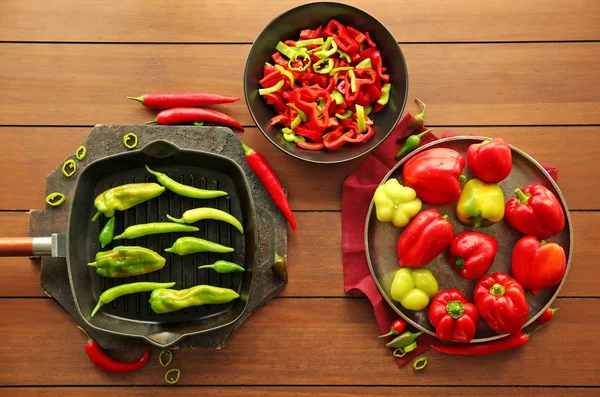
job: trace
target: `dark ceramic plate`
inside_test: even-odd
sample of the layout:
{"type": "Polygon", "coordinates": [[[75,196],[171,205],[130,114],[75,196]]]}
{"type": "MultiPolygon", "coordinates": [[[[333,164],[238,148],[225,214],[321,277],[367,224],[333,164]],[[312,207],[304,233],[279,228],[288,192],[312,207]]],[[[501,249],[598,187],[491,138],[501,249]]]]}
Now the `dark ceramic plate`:
{"type": "MultiPolygon", "coordinates": [[[[395,273],[399,269],[398,262],[397,243],[403,228],[398,228],[389,223],[382,223],[377,220],[373,202],[371,202],[365,225],[365,247],[370,270],[379,289],[386,300],[397,313],[418,329],[435,337],[435,330],[428,320],[428,308],[421,311],[411,311],[404,308],[398,303],[391,299],[390,290],[395,273]]],[[[571,220],[565,200],[557,185],[539,163],[522,151],[512,146],[513,166],[510,176],[499,184],[504,194],[505,202],[514,196],[514,190],[532,184],[541,184],[554,193],[561,203],[565,212],[566,222],[564,229],[557,235],[547,240],[561,245],[565,250],[567,257],[566,273],[561,282],[556,286],[544,289],[534,296],[526,292],[530,310],[526,325],[532,323],[555,299],[566,279],[571,261],[573,244],[571,220]]],[[[511,227],[503,220],[489,227],[475,228],[463,225],[458,219],[455,211],[456,203],[440,206],[423,205],[423,209],[436,208],[443,214],[447,214],[456,234],[468,230],[476,230],[495,237],[499,244],[498,252],[488,274],[498,271],[510,273],[511,256],[514,245],[522,235],[511,227]]],[[[452,288],[458,289],[473,303],[473,290],[478,280],[465,280],[448,265],[448,249],[427,265],[437,279],[440,291],[452,288]]],[[[399,162],[386,176],[380,184],[384,183],[390,178],[396,178],[403,184],[403,166],[409,158],[422,151],[433,148],[448,148],[453,149],[464,155],[471,144],[478,143],[492,138],[476,137],[453,137],[436,141],[424,146],[399,162]]],[[[481,319],[472,343],[476,343],[500,338],[507,335],[499,335],[481,319]]],[[[469,180],[473,177],[467,166],[463,172],[469,180]]]]}
{"type": "Polygon", "coordinates": [[[285,153],[302,160],[318,163],[337,163],[351,160],[368,153],[380,144],[390,133],[398,122],[405,106],[408,87],[408,78],[405,60],[396,40],[385,26],[372,16],[357,8],[341,3],[320,2],[307,4],[286,11],[267,25],[254,42],[247,59],[244,74],[244,92],[248,108],[256,124],[266,138],[285,153]],[[265,62],[272,62],[271,57],[278,42],[288,39],[296,40],[303,29],[315,29],[320,25],[325,25],[332,17],[345,25],[350,25],[362,31],[367,31],[381,52],[383,64],[387,69],[392,87],[388,105],[373,117],[375,124],[375,135],[364,144],[348,144],[335,151],[312,151],[299,148],[296,144],[285,141],[282,136],[280,124],[274,126],[270,125],[270,119],[278,113],[258,94],[259,82],[263,77],[263,66],[265,62]]]}

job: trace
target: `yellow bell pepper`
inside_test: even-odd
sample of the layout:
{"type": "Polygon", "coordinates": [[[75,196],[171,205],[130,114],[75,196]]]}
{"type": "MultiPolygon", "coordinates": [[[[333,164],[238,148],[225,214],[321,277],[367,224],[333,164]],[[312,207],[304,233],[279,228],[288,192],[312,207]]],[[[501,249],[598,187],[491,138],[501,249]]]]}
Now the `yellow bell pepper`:
{"type": "Polygon", "coordinates": [[[409,187],[402,186],[396,178],[392,178],[382,185],[377,188],[374,195],[374,200],[376,211],[377,219],[382,222],[391,222],[397,227],[403,227],[407,225],[413,217],[417,215],[421,209],[422,205],[421,201],[417,196],[415,190],[409,187]]]}
{"type": "Polygon", "coordinates": [[[429,269],[422,268],[418,269],[402,268],[397,271],[393,280],[390,293],[393,300],[397,301],[405,308],[409,310],[422,310],[429,304],[430,300],[436,296],[439,289],[437,281],[432,273],[429,269]]]}
{"type": "Polygon", "coordinates": [[[504,215],[505,200],[501,189],[498,184],[492,183],[486,183],[478,179],[472,179],[465,184],[458,201],[456,210],[457,215],[461,222],[478,227],[485,225],[484,221],[489,224],[500,221],[504,215]]]}

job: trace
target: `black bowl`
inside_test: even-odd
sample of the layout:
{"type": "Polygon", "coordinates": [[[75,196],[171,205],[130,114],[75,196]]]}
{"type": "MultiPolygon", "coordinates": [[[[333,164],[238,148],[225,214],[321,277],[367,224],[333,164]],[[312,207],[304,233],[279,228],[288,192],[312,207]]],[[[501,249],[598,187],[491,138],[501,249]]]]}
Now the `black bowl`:
{"type": "Polygon", "coordinates": [[[408,89],[408,78],[405,60],[396,40],[385,26],[375,18],[362,10],[345,4],[328,2],[306,4],[290,9],[271,21],[258,36],[249,52],[244,73],[244,92],[249,111],[261,132],[277,147],[286,153],[301,160],[317,163],[337,163],[351,160],[368,153],[380,144],[391,132],[398,122],[405,106],[408,89]],[[278,42],[289,39],[297,40],[302,29],[315,29],[320,25],[325,26],[332,17],[345,25],[350,25],[363,32],[367,31],[381,53],[383,64],[390,76],[391,89],[389,102],[385,108],[373,115],[375,134],[371,139],[363,144],[347,144],[335,151],[312,151],[299,148],[296,144],[285,141],[281,132],[282,126],[278,124],[272,126],[269,120],[278,113],[258,94],[259,82],[263,76],[263,66],[265,62],[272,62],[271,57],[278,42]]]}

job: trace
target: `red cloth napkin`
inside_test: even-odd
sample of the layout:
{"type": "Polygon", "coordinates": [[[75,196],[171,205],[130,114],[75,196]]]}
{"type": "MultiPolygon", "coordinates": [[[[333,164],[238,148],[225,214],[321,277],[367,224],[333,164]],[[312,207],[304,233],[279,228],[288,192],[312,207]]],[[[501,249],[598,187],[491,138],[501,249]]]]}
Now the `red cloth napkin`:
{"type": "MultiPolygon", "coordinates": [[[[406,127],[412,116],[408,113],[383,143],[376,148],[354,171],[343,183],[342,192],[342,242],[344,283],[345,291],[352,294],[365,294],[372,304],[379,329],[383,333],[387,333],[391,324],[398,316],[395,312],[386,302],[378,290],[367,265],[364,243],[364,227],[367,213],[373,194],[383,178],[397,162],[395,155],[402,145],[396,142],[409,134],[406,127]]],[[[397,358],[398,366],[402,366],[427,350],[435,338],[428,335],[422,335],[418,340],[418,348],[401,358],[397,358]]],[[[421,137],[421,146],[438,139],[434,134],[428,133],[421,137]]],[[[554,167],[542,164],[553,179],[557,179],[558,169],[554,167]]],[[[442,137],[447,137],[457,135],[450,132],[445,132],[442,137]]],[[[426,131],[424,126],[421,131],[426,131]]]]}

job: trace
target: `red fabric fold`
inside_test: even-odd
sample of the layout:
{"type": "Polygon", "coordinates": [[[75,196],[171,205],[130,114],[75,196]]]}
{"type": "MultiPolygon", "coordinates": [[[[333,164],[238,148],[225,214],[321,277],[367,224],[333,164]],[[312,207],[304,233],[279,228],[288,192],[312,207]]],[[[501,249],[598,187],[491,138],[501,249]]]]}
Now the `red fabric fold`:
{"type": "MultiPolygon", "coordinates": [[[[364,225],[369,206],[373,195],[380,182],[397,162],[395,155],[402,145],[397,144],[398,139],[405,138],[409,133],[406,128],[412,116],[407,113],[388,138],[369,155],[345,180],[342,187],[342,241],[344,284],[345,291],[351,294],[363,294],[367,296],[373,307],[377,323],[382,333],[387,333],[391,324],[398,316],[382,297],[372,277],[367,263],[364,242],[364,225]]],[[[401,358],[397,358],[398,366],[402,366],[427,350],[435,338],[428,335],[422,335],[418,340],[418,348],[414,351],[401,358]]],[[[433,134],[428,132],[421,139],[420,146],[439,139],[433,134]]],[[[553,179],[557,180],[558,168],[542,164],[553,179]]],[[[447,131],[442,134],[443,138],[457,135],[447,131]]],[[[420,132],[426,131],[424,126],[420,132]]]]}

